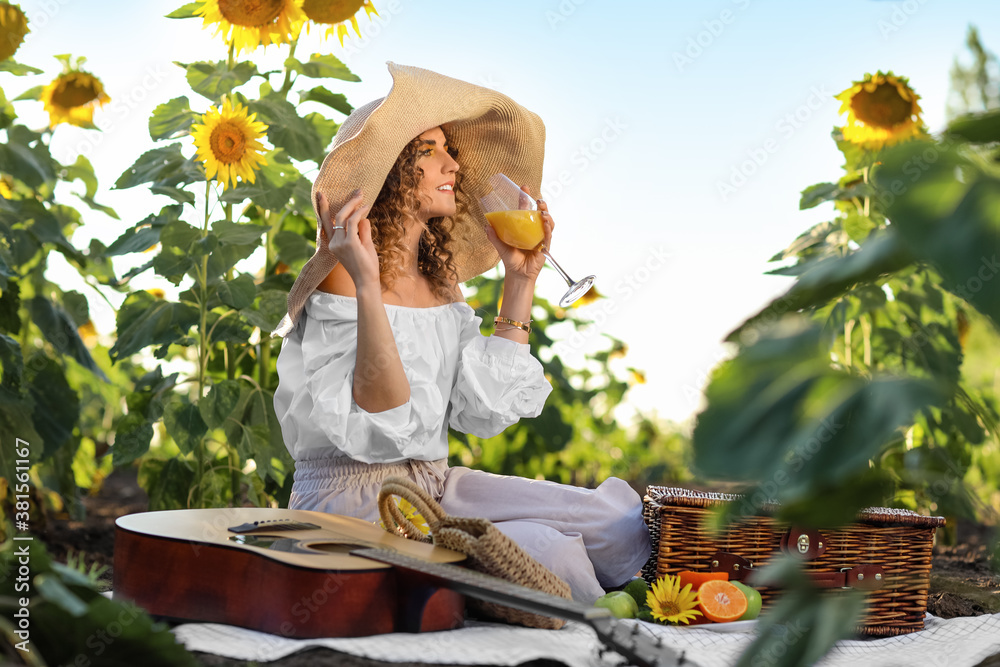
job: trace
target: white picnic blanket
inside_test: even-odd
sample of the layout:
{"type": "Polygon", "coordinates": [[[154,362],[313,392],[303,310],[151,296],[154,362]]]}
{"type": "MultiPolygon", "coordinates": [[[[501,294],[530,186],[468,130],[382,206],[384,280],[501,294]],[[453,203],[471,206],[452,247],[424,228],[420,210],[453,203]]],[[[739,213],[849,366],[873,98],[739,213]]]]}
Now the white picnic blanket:
{"type": "MultiPolygon", "coordinates": [[[[465,628],[437,633],[383,635],[361,638],[333,639],[292,639],[225,625],[201,623],[184,624],[174,628],[174,634],[189,650],[205,652],[248,661],[270,662],[307,648],[322,647],[371,659],[392,662],[418,662],[436,664],[516,665],[530,660],[547,659],[563,663],[570,667],[599,667],[621,662],[614,654],[603,651],[595,633],[586,625],[571,622],[559,631],[538,630],[491,623],[469,622],[465,628]]],[[[988,656],[1000,653],[1000,614],[947,619],[928,616],[924,631],[892,638],[839,641],[819,664],[823,667],[866,665],[885,667],[921,665],[947,667],[974,666],[988,656]]],[[[721,667],[734,664],[754,638],[753,632],[727,632],[699,627],[675,627],[630,621],[639,626],[639,631],[662,637],[665,643],[684,651],[685,663],[700,667],[721,667]]],[[[790,645],[802,635],[791,630],[787,635],[790,645]]]]}

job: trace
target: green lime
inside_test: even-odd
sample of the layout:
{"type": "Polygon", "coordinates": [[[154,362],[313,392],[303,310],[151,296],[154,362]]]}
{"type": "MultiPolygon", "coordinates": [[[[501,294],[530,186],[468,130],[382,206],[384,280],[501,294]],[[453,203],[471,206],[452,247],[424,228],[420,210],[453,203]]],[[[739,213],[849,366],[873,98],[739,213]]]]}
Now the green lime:
{"type": "Polygon", "coordinates": [[[636,618],[639,620],[652,623],[656,623],[656,619],[653,616],[651,611],[647,608],[645,608],[640,610],[636,618]]]}
{"type": "Polygon", "coordinates": [[[761,594],[753,588],[747,585],[737,581],[731,581],[731,583],[741,590],[747,599],[747,611],[737,620],[752,620],[757,618],[761,610],[762,602],[761,594]]]}
{"type": "Polygon", "coordinates": [[[594,603],[594,607],[601,607],[609,609],[614,616],[618,618],[634,618],[639,611],[638,606],[633,597],[624,591],[616,591],[607,594],[597,599],[594,603]]]}
{"type": "Polygon", "coordinates": [[[647,599],[648,585],[646,581],[642,578],[635,578],[628,583],[622,590],[633,597],[637,603],[640,609],[647,607],[646,603],[647,599]]]}

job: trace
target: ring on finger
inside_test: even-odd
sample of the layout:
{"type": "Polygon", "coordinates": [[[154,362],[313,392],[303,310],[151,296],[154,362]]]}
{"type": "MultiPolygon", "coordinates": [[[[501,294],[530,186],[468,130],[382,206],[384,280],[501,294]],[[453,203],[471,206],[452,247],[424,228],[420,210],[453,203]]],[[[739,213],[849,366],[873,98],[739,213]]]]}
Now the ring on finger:
{"type": "Polygon", "coordinates": [[[346,230],[346,228],[345,226],[341,226],[337,225],[339,226],[332,226],[331,228],[331,232],[339,229],[343,229],[346,230]]]}

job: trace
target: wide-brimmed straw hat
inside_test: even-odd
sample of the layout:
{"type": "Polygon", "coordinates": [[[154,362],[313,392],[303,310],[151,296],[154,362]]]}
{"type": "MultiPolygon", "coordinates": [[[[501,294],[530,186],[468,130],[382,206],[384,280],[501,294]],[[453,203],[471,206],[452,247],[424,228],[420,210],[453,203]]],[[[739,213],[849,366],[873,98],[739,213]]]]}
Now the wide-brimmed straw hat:
{"type": "MultiPolygon", "coordinates": [[[[455,217],[452,233],[453,260],[460,283],[470,279],[497,265],[499,258],[482,227],[486,220],[478,199],[489,192],[488,177],[503,172],[516,183],[529,185],[536,196],[540,192],[545,133],[542,119],[499,92],[418,68],[389,63],[388,68],[394,82],[388,95],[356,109],[343,123],[311,189],[315,208],[317,192],[323,193],[333,213],[343,207],[355,189],[362,188],[365,204],[373,203],[396,159],[410,141],[427,130],[442,125],[451,147],[457,148],[462,187],[458,202],[461,213],[455,217]]],[[[288,312],[272,335],[284,337],[294,328],[308,298],[339,261],[329,249],[326,234],[318,223],[316,252],[302,268],[288,296],[288,312]]]]}

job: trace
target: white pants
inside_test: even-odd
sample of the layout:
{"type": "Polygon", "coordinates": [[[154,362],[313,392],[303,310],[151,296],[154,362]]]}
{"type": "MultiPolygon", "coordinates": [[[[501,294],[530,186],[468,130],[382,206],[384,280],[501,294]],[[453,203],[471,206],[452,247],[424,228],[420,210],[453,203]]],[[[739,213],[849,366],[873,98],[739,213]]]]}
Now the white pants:
{"type": "Polygon", "coordinates": [[[392,464],[366,464],[343,458],[323,458],[297,461],[289,507],[351,516],[378,522],[377,497],[384,479],[392,475],[414,480],[442,505],[448,515],[486,518],[570,585],[574,599],[590,604],[604,593],[604,587],[618,586],[628,581],[645,564],[650,552],[649,532],[642,518],[641,498],[622,479],[610,478],[592,490],[552,482],[497,475],[462,467],[448,468],[446,461],[409,461],[392,464]]]}

